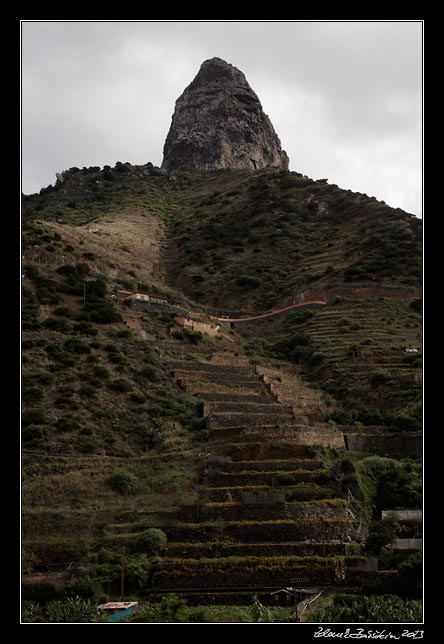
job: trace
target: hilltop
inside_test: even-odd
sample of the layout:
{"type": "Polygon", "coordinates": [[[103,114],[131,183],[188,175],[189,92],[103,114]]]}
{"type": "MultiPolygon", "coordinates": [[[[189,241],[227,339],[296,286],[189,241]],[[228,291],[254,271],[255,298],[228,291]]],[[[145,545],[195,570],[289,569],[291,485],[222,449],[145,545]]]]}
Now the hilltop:
{"type": "MultiPolygon", "coordinates": [[[[336,293],[360,300],[387,297],[420,296],[421,276],[422,222],[415,217],[362,194],[340,189],[324,180],[314,181],[296,172],[269,170],[254,172],[246,170],[186,171],[171,175],[150,165],[140,166],[119,163],[113,168],[71,168],[55,185],[41,190],[39,195],[25,195],[23,209],[25,221],[43,218],[48,221],[76,226],[119,215],[130,209],[132,217],[142,211],[150,211],[149,227],[161,226],[155,235],[169,246],[163,257],[174,267],[168,281],[203,303],[222,311],[260,313],[271,307],[292,302],[292,298],[318,293],[331,298],[336,293]]],[[[150,231],[145,229],[146,243],[150,243],[150,231]]]]}
{"type": "Polygon", "coordinates": [[[288,169],[288,158],[280,143],[268,116],[264,113],[258,97],[248,83],[244,74],[232,65],[219,58],[213,58],[202,63],[197,75],[177,100],[170,129],[165,142],[162,168],[172,171],[194,168],[208,170],[227,168],[241,168],[256,169],[268,167],[288,169]]]}

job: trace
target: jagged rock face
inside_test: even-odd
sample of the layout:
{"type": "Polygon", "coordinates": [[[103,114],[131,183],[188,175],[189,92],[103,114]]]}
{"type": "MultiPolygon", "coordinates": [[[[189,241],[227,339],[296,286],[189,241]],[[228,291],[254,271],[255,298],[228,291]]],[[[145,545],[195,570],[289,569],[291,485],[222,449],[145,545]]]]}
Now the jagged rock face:
{"type": "Polygon", "coordinates": [[[203,63],[196,77],[177,100],[171,126],[165,142],[162,168],[172,172],[185,168],[196,168],[206,170],[225,168],[244,168],[257,169],[267,167],[288,169],[289,160],[268,117],[263,111],[259,99],[248,83],[244,74],[235,67],[218,58],[213,58],[203,63]]]}

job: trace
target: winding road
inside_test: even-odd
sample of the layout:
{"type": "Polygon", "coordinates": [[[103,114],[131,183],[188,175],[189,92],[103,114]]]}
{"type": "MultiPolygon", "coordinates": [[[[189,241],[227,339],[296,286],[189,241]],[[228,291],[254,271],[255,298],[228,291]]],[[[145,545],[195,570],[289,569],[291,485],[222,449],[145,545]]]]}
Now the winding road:
{"type": "Polygon", "coordinates": [[[234,318],[222,317],[212,317],[220,322],[224,323],[246,323],[260,320],[275,316],[282,313],[295,309],[312,305],[326,305],[328,301],[320,300],[313,300],[291,305],[283,308],[274,310],[269,313],[251,317],[234,318]]]}

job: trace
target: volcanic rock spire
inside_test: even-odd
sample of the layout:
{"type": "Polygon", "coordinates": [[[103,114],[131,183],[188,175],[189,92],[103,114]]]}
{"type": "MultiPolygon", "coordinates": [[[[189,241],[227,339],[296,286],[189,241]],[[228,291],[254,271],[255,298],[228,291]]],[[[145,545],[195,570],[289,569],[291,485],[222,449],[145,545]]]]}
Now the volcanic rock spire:
{"type": "Polygon", "coordinates": [[[203,63],[197,75],[181,96],[177,99],[170,129],[165,142],[162,168],[172,172],[186,168],[196,168],[206,170],[226,168],[241,168],[258,169],[266,167],[288,169],[289,160],[285,151],[281,149],[280,141],[268,117],[263,111],[259,99],[248,83],[244,74],[235,67],[218,58],[213,58],[203,63]]]}

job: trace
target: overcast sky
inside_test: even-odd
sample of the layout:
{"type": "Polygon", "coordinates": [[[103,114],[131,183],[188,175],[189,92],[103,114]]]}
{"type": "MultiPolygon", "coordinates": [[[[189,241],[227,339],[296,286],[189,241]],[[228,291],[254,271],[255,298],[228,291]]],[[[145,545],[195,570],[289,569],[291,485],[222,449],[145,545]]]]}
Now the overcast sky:
{"type": "Polygon", "coordinates": [[[161,165],[163,147],[177,98],[196,75],[203,60],[218,56],[242,70],[270,118],[290,159],[290,168],[316,179],[329,178],[329,182],[385,200],[390,205],[421,216],[422,192],[422,26],[420,22],[184,22],[47,22],[22,22],[22,191],[30,194],[55,181],[55,174],[71,167],[114,165],[117,161],[161,165]]]}

